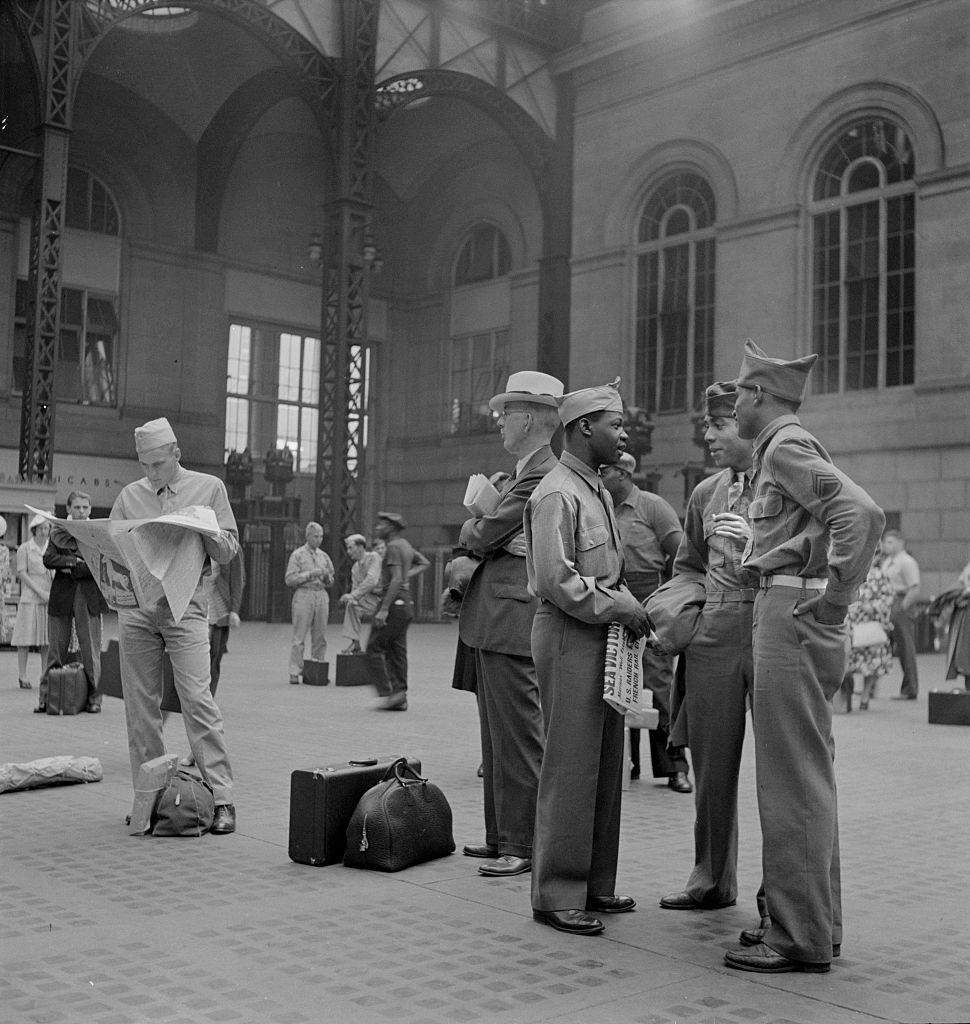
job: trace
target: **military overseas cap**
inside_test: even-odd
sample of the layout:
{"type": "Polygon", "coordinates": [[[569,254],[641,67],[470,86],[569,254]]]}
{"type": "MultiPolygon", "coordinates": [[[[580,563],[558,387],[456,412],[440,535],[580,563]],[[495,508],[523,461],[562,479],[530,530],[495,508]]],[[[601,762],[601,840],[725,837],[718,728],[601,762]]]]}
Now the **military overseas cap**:
{"type": "Polygon", "coordinates": [[[140,454],[171,443],[178,443],[175,434],[167,419],[163,417],[148,422],[134,430],[136,452],[140,454]]]}
{"type": "Polygon", "coordinates": [[[614,465],[632,476],[636,472],[637,466],[637,461],[634,456],[627,452],[622,452],[614,465]]]}
{"type": "Polygon", "coordinates": [[[564,391],[564,384],[554,376],[536,371],[520,371],[510,375],[507,382],[506,391],[493,397],[489,402],[489,407],[493,412],[502,413],[506,403],[519,401],[556,407],[564,391]]]}
{"type": "Polygon", "coordinates": [[[600,386],[573,391],[563,396],[559,404],[559,417],[564,426],[583,416],[603,411],[623,412],[623,406],[619,391],[620,378],[618,376],[612,383],[600,386]]]}
{"type": "Polygon", "coordinates": [[[813,354],[789,361],[768,356],[750,337],[744,344],[744,355],[736,385],[759,389],[778,398],[799,404],[803,401],[807,386],[808,376],[818,356],[813,354]]]}
{"type": "Polygon", "coordinates": [[[727,381],[725,382],[715,382],[706,388],[704,399],[704,412],[710,418],[726,416],[730,417],[733,413],[737,395],[737,385],[735,381],[727,381]]]}
{"type": "Polygon", "coordinates": [[[397,526],[400,530],[404,530],[406,527],[406,523],[403,517],[397,513],[382,511],[377,512],[377,518],[385,520],[397,526]]]}

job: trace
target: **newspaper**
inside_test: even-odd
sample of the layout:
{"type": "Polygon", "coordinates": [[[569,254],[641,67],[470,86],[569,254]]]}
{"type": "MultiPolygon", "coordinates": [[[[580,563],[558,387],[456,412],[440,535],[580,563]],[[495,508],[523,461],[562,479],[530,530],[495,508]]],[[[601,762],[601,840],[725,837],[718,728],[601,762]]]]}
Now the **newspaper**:
{"type": "Polygon", "coordinates": [[[629,628],[616,621],[608,626],[604,678],[604,699],[609,705],[622,714],[642,711],[652,707],[652,694],[643,687],[642,655],[646,638],[637,638],[629,628]]]}
{"type": "Polygon", "coordinates": [[[494,511],[501,499],[501,495],[487,477],[479,473],[470,475],[463,502],[464,507],[474,516],[484,516],[494,511]]]}
{"type": "Polygon", "coordinates": [[[202,536],[218,537],[221,532],[213,510],[205,506],[190,506],[155,518],[127,520],[98,519],[92,520],[63,520],[27,505],[31,512],[39,514],[51,522],[53,531],[63,530],[74,538],[83,557],[109,606],[115,610],[153,607],[163,598],[167,599],[174,620],[178,622],[184,614],[199,582],[205,558],[202,536]]]}

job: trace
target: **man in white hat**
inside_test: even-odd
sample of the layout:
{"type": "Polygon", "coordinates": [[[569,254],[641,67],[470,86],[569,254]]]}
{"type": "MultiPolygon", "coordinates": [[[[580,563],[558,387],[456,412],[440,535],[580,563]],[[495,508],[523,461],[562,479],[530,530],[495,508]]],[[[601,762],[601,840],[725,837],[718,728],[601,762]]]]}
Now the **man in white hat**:
{"type": "Polygon", "coordinates": [[[517,460],[513,475],[503,486],[501,499],[493,512],[464,521],[458,544],[479,560],[463,595],[459,618],[459,638],[474,659],[482,746],[482,771],[484,795],[485,845],[465,845],[464,855],[488,858],[478,869],[485,876],[510,876],[529,871],[531,864],[537,789],[543,748],[543,724],[538,685],[531,649],[531,632],[537,601],[528,591],[522,521],[526,502],[542,478],[558,464],[549,442],[559,426],[557,403],[563,392],[563,383],[556,378],[540,372],[522,371],[510,375],[505,392],[490,399],[506,451],[517,460]]]}
{"type": "Polygon", "coordinates": [[[618,855],[624,718],[602,699],[607,631],[610,622],[624,622],[638,637],[647,634],[650,619],[627,587],[621,584],[622,551],[611,500],[597,472],[601,465],[615,463],[626,441],[618,383],[565,394],[558,412],[565,429],[564,449],[558,465],[545,476],[528,499],[524,516],[529,588],[541,601],[532,628],[532,651],[538,677],[545,728],[545,746],[538,791],[532,870],[532,904],[534,918],[568,934],[594,935],[604,930],[594,913],[632,912],[635,900],[614,893],[618,855]]]}
{"type": "MultiPolygon", "coordinates": [[[[232,795],[232,773],[226,749],[222,715],[210,691],[210,671],[207,604],[201,576],[194,595],[183,617],[176,623],[164,596],[152,607],[119,610],[120,651],[132,777],[136,780],[141,763],[165,754],[160,706],[163,689],[163,652],[169,653],[191,753],[213,792],[216,809],[211,832],[221,835],[235,831],[236,819],[232,795]]],[[[115,520],[151,518],[191,506],[208,506],[214,510],[221,531],[217,538],[202,538],[207,557],[225,566],[239,551],[238,532],[223,481],[212,475],[187,470],[180,466],[181,451],[168,420],[162,417],[135,429],[135,447],[145,477],[123,488],[109,514],[115,520]]]]}

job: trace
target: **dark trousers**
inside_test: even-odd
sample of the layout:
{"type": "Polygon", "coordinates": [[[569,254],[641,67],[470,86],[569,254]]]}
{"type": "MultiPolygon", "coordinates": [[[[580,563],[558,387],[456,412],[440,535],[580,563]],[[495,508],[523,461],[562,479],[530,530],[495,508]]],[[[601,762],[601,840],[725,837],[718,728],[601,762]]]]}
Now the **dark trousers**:
{"type": "Polygon", "coordinates": [[[385,696],[407,692],[408,659],[407,654],[407,632],[413,616],[413,611],[410,602],[395,602],[388,611],[388,615],[385,625],[380,628],[375,628],[368,645],[368,653],[379,653],[384,656],[387,678],[385,696]]]}
{"type": "Polygon", "coordinates": [[[696,781],[694,838],[695,860],[685,891],[700,903],[724,904],[737,898],[738,804],[738,782],[747,714],[747,699],[753,688],[752,635],[753,602],[716,603],[705,606],[698,628],[685,655],[686,675],[683,711],[696,781]]]}
{"type": "Polygon", "coordinates": [[[763,941],[772,949],[790,958],[808,962],[830,962],[833,946],[842,942],[841,884],[831,700],[840,688],[846,665],[845,626],[819,623],[812,615],[794,616],[797,604],[816,593],[783,586],[775,586],[758,592],[754,609],[753,644],[754,682],[753,718],[756,741],[756,776],[763,845],[764,889],[771,926],[763,941]]]}
{"type": "Polygon", "coordinates": [[[49,644],[46,663],[40,685],[39,706],[46,705],[47,691],[46,670],[55,665],[64,665],[68,663],[72,620],[77,634],[81,658],[88,684],[87,701],[89,707],[100,707],[102,698],[98,688],[101,671],[102,619],[100,614],[89,613],[86,600],[81,588],[76,587],[72,614],[61,616],[48,615],[49,644]]]}
{"type": "Polygon", "coordinates": [[[903,696],[914,697],[918,694],[918,678],[916,656],[915,620],[902,606],[902,596],[898,594],[894,601],[892,609],[893,639],[894,652],[899,659],[903,673],[900,692],[903,696]]]}
{"type": "Polygon", "coordinates": [[[220,677],[222,657],[228,649],[229,626],[221,626],[210,624],[209,629],[210,653],[210,692],[215,696],[220,677]]]}
{"type": "Polygon", "coordinates": [[[482,743],[484,808],[487,844],[498,848],[498,854],[530,858],[532,854],[539,772],[543,754],[543,720],[535,669],[532,659],[484,650],[476,650],[477,674],[477,696],[482,743]]]}
{"type": "Polygon", "coordinates": [[[532,633],[532,649],[540,689],[545,730],[545,748],[540,775],[533,852],[532,905],[535,910],[556,911],[585,908],[587,897],[614,895],[618,854],[622,787],[623,717],[603,701],[603,676],[606,642],[606,626],[587,624],[569,616],[550,604],[542,604],[536,613],[532,633]]]}

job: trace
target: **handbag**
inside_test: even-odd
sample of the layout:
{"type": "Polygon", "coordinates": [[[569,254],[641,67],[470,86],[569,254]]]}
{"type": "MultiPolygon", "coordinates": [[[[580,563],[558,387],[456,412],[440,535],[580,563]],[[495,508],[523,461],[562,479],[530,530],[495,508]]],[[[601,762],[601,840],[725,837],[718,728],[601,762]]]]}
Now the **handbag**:
{"type": "Polygon", "coordinates": [[[381,782],[367,790],[360,799],[348,825],[346,835],[347,841],[343,862],[345,866],[385,871],[397,871],[412,865],[451,854],[455,849],[452,811],[441,790],[408,765],[406,758],[401,757],[392,764],[381,782]]]}
{"type": "Polygon", "coordinates": [[[853,625],[851,632],[851,644],[854,649],[858,649],[881,645],[889,642],[888,635],[879,621],[866,620],[853,625]]]}

